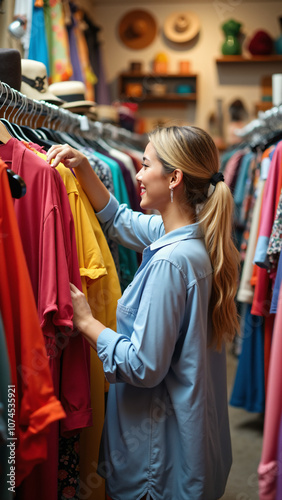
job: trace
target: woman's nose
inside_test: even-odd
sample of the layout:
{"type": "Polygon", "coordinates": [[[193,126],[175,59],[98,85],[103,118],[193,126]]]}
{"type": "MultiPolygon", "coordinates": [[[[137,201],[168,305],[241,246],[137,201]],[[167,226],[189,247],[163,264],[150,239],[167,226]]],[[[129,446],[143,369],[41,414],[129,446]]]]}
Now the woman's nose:
{"type": "Polygon", "coordinates": [[[142,177],[142,173],[141,173],[143,169],[143,166],[142,169],[138,172],[136,173],[136,177],[135,175],[137,181],[141,181],[142,177]]]}

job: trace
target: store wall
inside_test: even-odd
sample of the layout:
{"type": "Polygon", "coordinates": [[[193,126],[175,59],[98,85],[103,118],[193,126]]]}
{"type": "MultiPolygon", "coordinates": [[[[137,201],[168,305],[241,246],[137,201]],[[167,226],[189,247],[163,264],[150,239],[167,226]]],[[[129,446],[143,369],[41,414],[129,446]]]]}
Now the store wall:
{"type": "MultiPolygon", "coordinates": [[[[232,18],[242,23],[242,31],[245,35],[245,42],[257,29],[264,29],[275,38],[279,36],[280,32],[278,17],[282,14],[281,1],[272,1],[256,2],[248,0],[218,0],[186,2],[172,2],[156,0],[136,2],[132,1],[92,0],[91,14],[96,23],[101,26],[102,52],[106,77],[111,89],[112,98],[117,97],[117,76],[120,72],[128,70],[131,61],[142,61],[144,71],[151,71],[155,55],[160,52],[165,52],[169,58],[169,72],[178,72],[178,64],[181,59],[188,59],[191,63],[191,72],[199,74],[198,89],[199,95],[195,110],[191,110],[191,105],[181,110],[175,109],[157,110],[157,113],[176,118],[192,119],[197,126],[206,127],[209,114],[216,110],[216,99],[223,98],[223,109],[226,117],[228,106],[235,98],[242,98],[249,112],[250,120],[254,117],[254,106],[261,98],[260,82],[263,76],[282,71],[282,63],[261,63],[249,64],[217,65],[215,59],[221,55],[221,45],[224,39],[221,26],[224,21],[232,18]],[[120,40],[118,36],[118,24],[120,20],[127,11],[139,8],[147,9],[157,20],[159,31],[151,46],[141,50],[133,50],[126,47],[120,40]],[[199,36],[183,48],[167,41],[162,34],[162,26],[167,16],[171,13],[177,11],[181,12],[188,10],[195,12],[200,17],[201,27],[199,36]]],[[[146,110],[145,115],[155,114],[156,110],[146,110]]]]}

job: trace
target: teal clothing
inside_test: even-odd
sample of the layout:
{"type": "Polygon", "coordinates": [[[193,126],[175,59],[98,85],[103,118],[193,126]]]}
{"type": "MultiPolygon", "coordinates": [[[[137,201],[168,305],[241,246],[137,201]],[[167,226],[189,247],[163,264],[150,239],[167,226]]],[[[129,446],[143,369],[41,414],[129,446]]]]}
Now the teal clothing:
{"type": "MultiPolygon", "coordinates": [[[[126,287],[130,284],[138,267],[138,263],[137,256],[136,252],[121,245],[119,245],[118,248],[119,257],[120,273],[120,280],[121,290],[124,291],[126,287]]],[[[131,207],[130,202],[127,191],[126,185],[120,168],[118,164],[115,160],[108,157],[100,153],[95,151],[95,156],[103,161],[108,164],[112,173],[115,197],[121,203],[126,204],[130,209],[131,207]]]]}

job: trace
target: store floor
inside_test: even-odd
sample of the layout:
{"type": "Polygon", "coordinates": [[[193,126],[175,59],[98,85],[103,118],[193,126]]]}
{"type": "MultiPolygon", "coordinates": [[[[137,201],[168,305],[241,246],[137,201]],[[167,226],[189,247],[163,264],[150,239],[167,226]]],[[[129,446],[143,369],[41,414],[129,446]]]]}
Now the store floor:
{"type": "MultiPolygon", "coordinates": [[[[256,413],[251,413],[239,408],[229,406],[229,413],[233,455],[233,465],[229,477],[225,493],[221,500],[258,500],[258,487],[257,470],[261,455],[263,432],[263,416],[256,413]]],[[[229,348],[227,356],[228,391],[230,396],[232,389],[238,361],[229,348]]]]}

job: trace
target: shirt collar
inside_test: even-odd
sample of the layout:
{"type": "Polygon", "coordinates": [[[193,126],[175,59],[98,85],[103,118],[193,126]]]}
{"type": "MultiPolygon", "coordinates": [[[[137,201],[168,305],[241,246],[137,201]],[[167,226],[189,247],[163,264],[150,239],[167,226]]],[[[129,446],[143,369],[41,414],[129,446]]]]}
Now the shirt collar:
{"type": "Polygon", "coordinates": [[[200,227],[199,223],[193,223],[195,224],[188,225],[174,230],[164,235],[150,245],[150,250],[153,251],[164,246],[174,243],[178,241],[189,239],[198,239],[204,237],[203,231],[200,227]]]}

